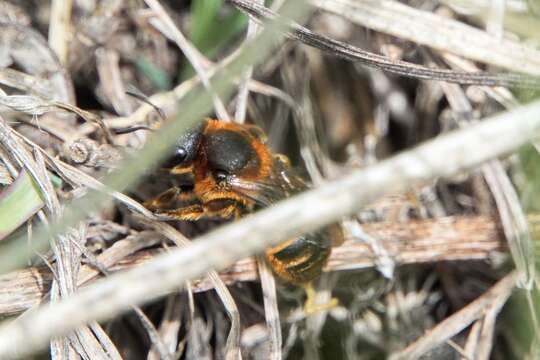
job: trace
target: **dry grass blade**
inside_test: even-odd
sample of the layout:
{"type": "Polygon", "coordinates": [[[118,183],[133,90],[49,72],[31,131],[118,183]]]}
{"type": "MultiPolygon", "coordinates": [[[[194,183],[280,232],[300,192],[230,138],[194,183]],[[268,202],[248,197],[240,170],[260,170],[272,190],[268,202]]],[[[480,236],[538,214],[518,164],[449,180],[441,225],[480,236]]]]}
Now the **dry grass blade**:
{"type": "Polygon", "coordinates": [[[412,41],[417,44],[426,45],[441,51],[447,51],[480,62],[505,68],[514,72],[527,73],[538,76],[540,75],[540,52],[528,45],[504,38],[498,37],[458,21],[412,7],[393,0],[371,1],[336,0],[313,0],[312,3],[319,8],[339,15],[359,25],[405,39],[412,41]]]}
{"type": "Polygon", "coordinates": [[[375,258],[375,262],[380,273],[384,275],[386,278],[391,279],[393,276],[396,264],[395,263],[395,258],[390,256],[389,252],[381,238],[372,236],[365,233],[364,228],[357,220],[347,220],[342,223],[344,228],[351,237],[352,238],[365,244],[370,248],[373,253],[375,258]]]}
{"type": "Polygon", "coordinates": [[[154,348],[156,349],[160,356],[161,360],[173,360],[173,352],[169,351],[164,344],[159,333],[153,324],[143,311],[138,307],[134,307],[132,308],[148,335],[154,348]]]}
{"type": "MultiPolygon", "coordinates": [[[[387,57],[372,53],[351,45],[316,33],[295,23],[289,23],[290,27],[288,36],[316,48],[347,60],[359,62],[366,66],[375,67],[388,72],[419,79],[444,81],[461,84],[476,85],[533,88],[540,88],[540,77],[509,73],[494,74],[481,72],[475,73],[463,72],[441,69],[433,69],[403,61],[395,61],[387,57]]],[[[227,0],[232,4],[252,16],[259,19],[270,18],[274,19],[278,16],[270,10],[251,1],[243,0],[227,0]]]]}
{"type": "Polygon", "coordinates": [[[99,116],[70,104],[59,101],[52,101],[29,95],[6,95],[0,88],[0,104],[10,108],[11,109],[35,116],[42,115],[49,112],[57,110],[64,110],[75,114],[92,124],[99,126],[105,135],[109,143],[112,143],[112,134],[99,116]]]}
{"type": "MultiPolygon", "coordinates": [[[[81,252],[79,248],[84,246],[86,235],[84,227],[80,227],[77,230],[73,229],[68,235],[59,237],[53,241],[53,250],[56,259],[55,270],[56,276],[53,282],[51,292],[51,303],[57,302],[74,294],[77,288],[77,277],[80,265],[81,252]]],[[[88,326],[84,326],[77,329],[70,335],[66,337],[55,339],[51,342],[51,351],[53,359],[71,358],[64,353],[71,348],[82,357],[86,357],[98,359],[108,359],[107,354],[88,326]]]]}
{"type": "MultiPolygon", "coordinates": [[[[145,231],[129,236],[117,242],[101,254],[96,257],[96,263],[105,268],[108,269],[120,261],[142,249],[153,246],[163,241],[165,239],[157,233],[149,231],[145,231]]],[[[80,270],[78,278],[78,284],[81,285],[89,281],[99,275],[101,271],[94,266],[85,265],[80,270]]]]}
{"type": "MultiPolygon", "coordinates": [[[[240,317],[238,309],[232,296],[224,283],[220,278],[217,272],[213,271],[209,271],[207,275],[224,305],[231,321],[231,327],[227,341],[225,352],[225,359],[228,360],[241,359],[240,348],[240,317]]],[[[159,233],[173,242],[180,247],[184,247],[190,244],[190,241],[168,224],[154,221],[149,221],[145,219],[143,221],[155,229],[159,233]]]]}
{"type": "Polygon", "coordinates": [[[49,44],[52,50],[55,51],[61,63],[65,63],[67,58],[67,51],[69,38],[71,33],[70,24],[72,5],[72,0],[53,0],[51,6],[51,18],[49,30],[49,44]]]}
{"type": "Polygon", "coordinates": [[[88,188],[108,194],[125,205],[131,210],[149,219],[156,219],[152,212],[147,209],[138,202],[120,192],[112,190],[93,177],[66,163],[49,155],[49,154],[27,138],[18,135],[23,141],[41,153],[48,165],[53,169],[67,182],[75,187],[79,187],[83,186],[88,188]]]}
{"type": "MultiPolygon", "coordinates": [[[[507,109],[511,109],[519,106],[519,102],[514,95],[509,89],[501,87],[480,87],[481,91],[485,92],[487,95],[499,103],[507,109]]],[[[454,55],[450,53],[441,53],[440,56],[451,68],[456,69],[461,71],[476,72],[480,71],[478,66],[471,61],[458,56],[454,55]]]]}
{"type": "Polygon", "coordinates": [[[464,349],[465,355],[459,360],[469,360],[473,359],[477,349],[480,332],[482,325],[482,321],[477,319],[471,327],[468,335],[466,344],[464,349]]]}
{"type": "MultiPolygon", "coordinates": [[[[183,82],[170,91],[159,93],[148,98],[148,102],[152,103],[154,107],[146,103],[143,104],[129,116],[125,117],[117,117],[107,119],[107,126],[111,129],[126,128],[144,123],[151,113],[155,111],[155,106],[161,109],[166,117],[174,115],[176,108],[176,104],[200,84],[200,78],[197,76],[183,82]]],[[[81,137],[90,133],[95,129],[89,124],[85,124],[80,127],[77,134],[81,137]]],[[[209,75],[215,74],[212,71],[209,75]]]]}
{"type": "Polygon", "coordinates": [[[96,50],[96,64],[101,86],[102,86],[106,97],[112,105],[115,111],[119,114],[125,116],[131,114],[135,106],[133,99],[129,98],[122,80],[119,63],[120,57],[117,51],[110,49],[100,48],[96,50]]]}
{"type": "MultiPolygon", "coordinates": [[[[248,87],[251,77],[252,77],[253,67],[249,67],[246,71],[242,79],[237,95],[236,102],[235,121],[241,123],[245,121],[246,112],[249,93],[249,87],[248,87]]],[[[248,24],[248,28],[245,40],[247,42],[251,41],[255,36],[258,28],[258,24],[252,19],[250,19],[248,24]]],[[[255,0],[258,4],[262,5],[265,3],[261,0],[255,0]]]]}
{"type": "MultiPolygon", "coordinates": [[[[6,315],[15,315],[32,307],[39,304],[46,296],[50,289],[53,278],[50,270],[47,266],[40,268],[29,268],[18,274],[13,280],[20,281],[19,287],[30,291],[21,296],[13,289],[6,288],[1,291],[0,298],[7,301],[3,305],[1,312],[6,315]]],[[[77,286],[81,286],[103,273],[95,264],[106,270],[111,268],[114,270],[115,265],[141,249],[153,246],[164,240],[156,232],[145,231],[131,236],[117,242],[111,247],[95,258],[92,265],[83,265],[78,273],[77,286]]],[[[11,277],[7,275],[4,281],[11,277]]]]}
{"type": "MultiPolygon", "coordinates": [[[[482,172],[487,183],[494,198],[514,262],[520,274],[520,286],[527,289],[531,289],[535,277],[534,248],[529,232],[526,216],[522,208],[517,194],[501,163],[497,159],[482,166],[482,172]]],[[[473,112],[473,108],[464,92],[459,86],[452,84],[441,84],[451,107],[456,114],[461,114],[457,124],[464,127],[474,119],[473,112]]]]}
{"type": "MultiPolygon", "coordinates": [[[[13,178],[10,173],[6,165],[3,164],[3,162],[0,162],[0,184],[3,185],[9,185],[13,182],[13,178]]],[[[1,153],[0,155],[0,160],[1,158],[1,153]]]]}
{"type": "Polygon", "coordinates": [[[0,83],[31,94],[35,94],[41,97],[47,97],[54,91],[49,81],[40,77],[29,75],[23,72],[8,68],[0,69],[0,83]]]}
{"type": "MultiPolygon", "coordinates": [[[[179,333],[182,321],[181,316],[181,305],[180,296],[177,294],[173,294],[168,297],[165,308],[164,315],[158,330],[161,338],[166,348],[167,352],[175,354],[179,338],[179,333]]],[[[154,345],[147,356],[147,360],[159,360],[159,354],[154,345]]]]}
{"type": "Polygon", "coordinates": [[[90,328],[111,360],[123,360],[117,349],[114,345],[109,337],[100,325],[96,323],[91,323],[90,328]]]}
{"type": "Polygon", "coordinates": [[[516,272],[512,272],[501,280],[487,292],[477,299],[433,328],[426,334],[403,350],[390,356],[390,360],[411,359],[416,359],[430,350],[458,333],[467,327],[474,321],[486,314],[486,310],[493,309],[497,313],[507,300],[516,286],[518,280],[518,276],[516,272]]]}
{"type": "Polygon", "coordinates": [[[483,174],[490,187],[497,205],[503,227],[515,265],[519,272],[519,286],[526,289],[532,289],[533,283],[536,277],[534,248],[533,241],[529,232],[527,219],[514,188],[511,182],[501,164],[490,162],[483,167],[483,174]]]}
{"type": "Polygon", "coordinates": [[[270,354],[269,357],[270,360],[278,360],[282,359],[282,341],[281,326],[277,299],[275,279],[263,256],[259,256],[257,259],[259,276],[261,282],[266,323],[268,329],[269,337],[268,345],[270,354]]]}
{"type": "Polygon", "coordinates": [[[2,54],[3,67],[9,65],[13,64],[25,73],[38,79],[42,78],[48,81],[47,87],[50,91],[44,94],[49,99],[57,100],[65,103],[74,104],[75,96],[71,79],[53,51],[49,47],[47,42],[39,32],[34,30],[27,26],[23,26],[12,23],[0,21],[0,47],[3,49],[2,54]]]}
{"type": "Polygon", "coordinates": [[[500,115],[469,127],[441,136],[422,145],[362,170],[354,172],[344,178],[294,197],[239,221],[222,227],[202,237],[185,247],[160,256],[140,267],[110,277],[86,289],[57,305],[44,308],[23,319],[0,327],[0,356],[22,356],[43,345],[53,336],[62,334],[83,323],[107,318],[130,306],[154,299],[165,291],[175,289],[186,281],[202,275],[211,269],[222,269],[235,261],[293,236],[319,228],[358,211],[368,203],[385,194],[402,190],[437,177],[452,175],[471,168],[496,156],[506,154],[537,136],[540,130],[540,103],[533,103],[518,110],[500,115]],[[499,138],[498,142],[483,142],[484,138],[499,138]]]}

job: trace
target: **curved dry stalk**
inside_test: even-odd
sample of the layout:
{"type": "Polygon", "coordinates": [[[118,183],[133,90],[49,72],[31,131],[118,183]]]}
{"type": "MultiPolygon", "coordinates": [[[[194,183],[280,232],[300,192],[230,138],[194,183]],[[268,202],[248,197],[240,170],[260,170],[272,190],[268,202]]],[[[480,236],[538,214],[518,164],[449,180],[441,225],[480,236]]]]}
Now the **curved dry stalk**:
{"type": "Polygon", "coordinates": [[[206,234],[185,247],[160,256],[140,267],[110,277],[53,306],[43,308],[22,319],[0,327],[0,357],[22,357],[45,345],[50,338],[67,333],[75,327],[93,320],[102,320],[115,315],[131,306],[155,299],[165,292],[180,288],[186,281],[200,276],[211,269],[223,269],[238,260],[284,240],[314,230],[357,212],[368,203],[385,194],[399,192],[435,178],[449,176],[468,170],[488,160],[508,153],[538,136],[540,129],[540,101],[517,110],[502,114],[469,127],[446,134],[417,147],[362,170],[356,171],[345,177],[284,201],[272,207],[206,234]],[[499,141],[484,141],[496,138],[499,141]]]}
{"type": "MultiPolygon", "coordinates": [[[[445,81],[455,83],[473,85],[518,87],[540,89],[540,76],[528,76],[517,73],[493,73],[479,72],[473,73],[456,71],[444,69],[433,69],[420,65],[404,61],[395,61],[388,57],[376,54],[314,32],[296,23],[288,21],[289,28],[287,34],[291,38],[298,40],[308,45],[344,59],[357,62],[367,66],[378,68],[384,71],[400,75],[418,79],[445,81]]],[[[243,11],[258,19],[278,19],[286,21],[264,6],[259,6],[251,1],[243,0],[227,0],[243,11]]]]}
{"type": "Polygon", "coordinates": [[[337,0],[312,0],[312,4],[323,10],[339,15],[356,24],[378,31],[405,39],[421,45],[425,45],[441,51],[449,52],[484,63],[502,67],[515,72],[523,72],[535,75],[540,75],[540,52],[531,46],[508,39],[499,37],[456,20],[412,7],[394,0],[372,1],[337,0]]]}

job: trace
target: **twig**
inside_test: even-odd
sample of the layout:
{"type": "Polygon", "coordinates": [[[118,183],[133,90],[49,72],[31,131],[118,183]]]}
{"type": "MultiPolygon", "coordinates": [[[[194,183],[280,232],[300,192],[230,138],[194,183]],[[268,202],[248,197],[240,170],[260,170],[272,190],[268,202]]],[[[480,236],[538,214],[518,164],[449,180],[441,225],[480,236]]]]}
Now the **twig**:
{"type": "Polygon", "coordinates": [[[81,291],[76,295],[54,306],[44,308],[25,318],[0,327],[0,357],[21,357],[46,344],[50,337],[64,334],[74,327],[93,320],[99,321],[114,315],[130,306],[154,299],[164,292],[179,288],[188,280],[200,276],[212,268],[220,270],[240,259],[295,236],[314,230],[357,212],[368,203],[385,194],[399,192],[438,177],[450,176],[476,166],[483,162],[514,150],[540,134],[540,103],[536,102],[517,110],[499,115],[475,125],[440,136],[413,149],[361,170],[355,171],[341,179],[289,199],[234,223],[223,226],[199,238],[185,247],[160,256],[141,267],[112,276],[81,291]],[[499,139],[489,143],[484,139],[499,139]]]}
{"type": "MultiPolygon", "coordinates": [[[[485,260],[495,253],[505,251],[503,238],[495,219],[483,217],[460,217],[413,221],[405,223],[368,223],[362,225],[364,231],[371,236],[378,238],[383,246],[390,251],[390,256],[398,265],[431,263],[441,261],[485,260]]],[[[31,267],[0,276],[0,316],[13,315],[38,304],[49,290],[52,276],[47,267],[31,267]]],[[[147,262],[162,251],[142,252],[138,251],[158,243],[162,240],[157,233],[146,231],[119,241],[97,257],[97,262],[112,272],[130,269],[147,262]]],[[[325,271],[356,270],[374,267],[378,260],[369,245],[355,241],[346,241],[342,246],[334,248],[325,271]]],[[[257,267],[253,258],[248,258],[239,261],[219,274],[222,281],[227,284],[257,280],[257,267]]],[[[100,271],[91,265],[83,265],[80,271],[79,285],[85,284],[99,276],[100,271]]],[[[208,277],[203,277],[192,282],[193,292],[207,291],[215,287],[208,277]]]]}
{"type": "Polygon", "coordinates": [[[515,270],[501,280],[483,295],[459,311],[437,325],[426,334],[403,350],[390,356],[389,359],[394,360],[417,359],[431,349],[441,344],[467,327],[474,321],[478,319],[486,313],[486,309],[495,309],[500,310],[516,286],[518,279],[518,275],[515,270]]]}

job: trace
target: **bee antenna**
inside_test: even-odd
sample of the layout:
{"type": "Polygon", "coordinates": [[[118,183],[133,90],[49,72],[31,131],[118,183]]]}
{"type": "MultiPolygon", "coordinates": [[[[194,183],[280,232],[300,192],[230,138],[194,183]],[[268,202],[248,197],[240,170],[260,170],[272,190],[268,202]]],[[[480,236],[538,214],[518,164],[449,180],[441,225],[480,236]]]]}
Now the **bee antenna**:
{"type": "Polygon", "coordinates": [[[155,130],[149,127],[142,125],[140,126],[136,126],[121,128],[115,129],[113,130],[116,135],[126,134],[140,130],[152,131],[156,131],[155,130]]]}
{"type": "Polygon", "coordinates": [[[152,103],[149,99],[150,98],[139,91],[139,90],[131,86],[130,85],[131,89],[125,91],[126,94],[135,98],[151,106],[158,114],[162,120],[166,120],[166,116],[162,109],[156,105],[152,103]]]}

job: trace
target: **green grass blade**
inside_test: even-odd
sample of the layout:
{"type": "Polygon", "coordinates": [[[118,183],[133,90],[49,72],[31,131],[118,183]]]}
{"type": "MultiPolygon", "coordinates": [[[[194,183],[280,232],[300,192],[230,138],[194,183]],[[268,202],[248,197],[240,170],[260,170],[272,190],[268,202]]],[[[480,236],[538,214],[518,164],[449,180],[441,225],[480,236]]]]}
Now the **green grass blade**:
{"type": "Polygon", "coordinates": [[[161,69],[143,57],[138,57],[133,60],[133,62],[139,72],[141,72],[145,77],[149,79],[156,88],[162,90],[168,90],[172,88],[172,81],[167,72],[161,69]]]}
{"type": "Polygon", "coordinates": [[[191,12],[192,10],[192,22],[190,38],[194,45],[200,49],[199,46],[207,40],[205,39],[209,36],[217,18],[218,13],[223,4],[222,0],[200,0],[192,2],[191,12]]]}
{"type": "Polygon", "coordinates": [[[0,194],[0,240],[5,238],[31,217],[44,206],[44,202],[41,197],[39,190],[27,172],[22,171],[19,175],[15,182],[5,189],[0,194]]]}
{"type": "MultiPolygon", "coordinates": [[[[192,12],[192,22],[189,37],[194,46],[203,54],[209,58],[213,58],[241,32],[246,28],[248,22],[247,17],[240,12],[236,11],[226,16],[220,16],[220,11],[223,5],[223,0],[201,0],[192,2],[191,14],[192,12]]],[[[189,63],[184,66],[181,72],[183,80],[194,75],[194,71],[189,63]]]]}

